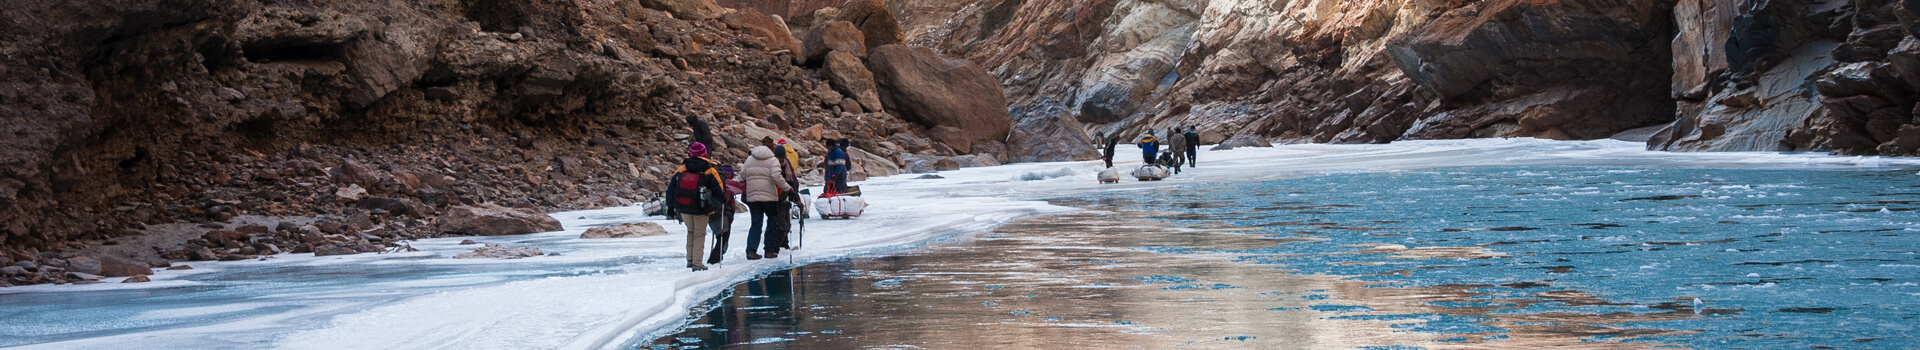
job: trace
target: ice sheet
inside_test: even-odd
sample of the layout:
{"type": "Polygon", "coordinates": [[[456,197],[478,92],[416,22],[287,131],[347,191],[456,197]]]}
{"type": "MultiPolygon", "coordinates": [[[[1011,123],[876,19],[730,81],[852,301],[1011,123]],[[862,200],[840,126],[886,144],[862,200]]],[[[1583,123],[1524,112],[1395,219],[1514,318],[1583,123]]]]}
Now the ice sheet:
{"type": "MultiPolygon", "coordinates": [[[[1920,167],[1920,160],[1789,153],[1670,153],[1645,151],[1640,143],[1613,141],[1570,142],[1524,139],[1399,142],[1385,145],[1303,145],[1200,152],[1199,166],[1161,182],[1097,184],[1098,161],[1022,164],[942,172],[943,179],[916,179],[917,174],[872,179],[861,184],[871,207],[857,220],[808,220],[804,237],[805,249],[775,260],[745,261],[738,236],[724,264],[703,273],[683,269],[682,234],[633,239],[583,240],[575,238],[589,227],[637,221],[655,221],[673,232],[685,232],[677,223],[641,216],[637,207],[556,213],[566,231],[513,236],[431,239],[411,243],[421,252],[318,257],[307,254],[282,255],[265,261],[193,262],[195,270],[159,272],[151,283],[0,288],[0,317],[36,326],[0,331],[0,345],[33,348],[437,348],[460,349],[533,348],[601,348],[659,334],[685,323],[685,311],[728,286],[767,272],[816,261],[896,251],[940,237],[986,229],[1020,216],[1069,210],[1037,199],[1095,191],[1130,191],[1193,183],[1301,176],[1331,172],[1516,165],[1606,165],[1672,167],[1781,168],[1920,167]],[[511,260],[464,260],[450,257],[475,247],[456,244],[462,240],[535,247],[558,255],[511,260]]],[[[1130,146],[1122,146],[1115,167],[1129,168],[1140,164],[1130,146]]],[[[745,232],[744,219],[734,231],[745,232]]]]}

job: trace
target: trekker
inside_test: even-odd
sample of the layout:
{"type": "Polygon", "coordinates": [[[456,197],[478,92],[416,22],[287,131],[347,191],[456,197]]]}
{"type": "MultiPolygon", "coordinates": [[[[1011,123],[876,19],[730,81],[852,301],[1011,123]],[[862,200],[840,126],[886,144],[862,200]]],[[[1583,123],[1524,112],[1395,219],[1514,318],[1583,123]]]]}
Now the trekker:
{"type": "Polygon", "coordinates": [[[1107,168],[1113,168],[1113,161],[1115,154],[1115,149],[1118,141],[1120,140],[1116,134],[1112,136],[1107,136],[1104,141],[1105,145],[1103,156],[1103,159],[1107,168]]]}
{"type": "Polygon", "coordinates": [[[1180,131],[1177,127],[1168,129],[1168,145],[1169,163],[1162,163],[1172,165],[1176,174],[1180,173],[1181,165],[1187,161],[1185,154],[1187,147],[1184,137],[1179,134],[1180,131]]]}
{"type": "Polygon", "coordinates": [[[670,209],[687,228],[686,255],[687,267],[695,271],[703,271],[708,268],[699,260],[703,254],[705,233],[710,216],[722,207],[719,201],[725,192],[719,173],[713,169],[711,160],[707,159],[707,150],[704,144],[696,142],[689,146],[689,156],[683,160],[683,165],[677,169],[668,182],[666,203],[670,209]]]}
{"type": "Polygon", "coordinates": [[[786,198],[785,194],[794,190],[784,178],[783,160],[776,159],[774,151],[764,145],[751,150],[749,159],[744,163],[740,173],[740,179],[746,186],[743,198],[747,205],[751,224],[748,232],[745,257],[749,260],[756,260],[762,257],[758,252],[764,227],[769,234],[765,249],[767,257],[777,257],[780,249],[784,244],[784,239],[774,240],[771,234],[778,230],[772,225],[763,226],[763,224],[784,222],[789,219],[781,204],[786,198]]]}
{"type": "Polygon", "coordinates": [[[845,148],[849,145],[849,141],[845,139],[833,140],[829,139],[831,149],[827,155],[825,161],[826,174],[828,178],[829,189],[833,193],[845,193],[849,187],[846,181],[850,166],[847,152],[845,148]]]}
{"type": "Polygon", "coordinates": [[[695,116],[690,115],[686,117],[686,122],[692,130],[692,135],[693,141],[705,145],[711,153],[719,151],[710,131],[709,124],[695,116]]]}
{"type": "Polygon", "coordinates": [[[1192,126],[1188,126],[1182,136],[1186,142],[1186,147],[1184,151],[1187,155],[1188,167],[1197,167],[1197,150],[1200,146],[1200,137],[1192,126]]]}
{"type": "Polygon", "coordinates": [[[1144,163],[1151,165],[1155,164],[1158,151],[1158,141],[1154,136],[1150,130],[1143,133],[1138,141],[1138,145],[1142,152],[1144,163]]]}
{"type": "Polygon", "coordinates": [[[765,239],[765,244],[790,249],[788,237],[792,230],[792,225],[790,221],[794,207],[798,206],[802,207],[801,213],[805,214],[803,200],[798,192],[800,185],[798,179],[799,173],[799,156],[794,147],[788,144],[788,140],[780,139],[774,145],[772,149],[780,163],[784,179],[793,190],[785,193],[785,201],[781,203],[777,211],[781,216],[781,220],[775,221],[765,239]]]}
{"type": "Polygon", "coordinates": [[[712,250],[706,264],[719,264],[723,259],[724,253],[729,246],[731,230],[735,215],[740,210],[745,209],[735,203],[737,197],[745,192],[745,185],[734,179],[736,175],[732,166],[721,166],[718,171],[725,191],[725,197],[722,202],[722,207],[709,218],[708,224],[716,239],[712,250]]]}

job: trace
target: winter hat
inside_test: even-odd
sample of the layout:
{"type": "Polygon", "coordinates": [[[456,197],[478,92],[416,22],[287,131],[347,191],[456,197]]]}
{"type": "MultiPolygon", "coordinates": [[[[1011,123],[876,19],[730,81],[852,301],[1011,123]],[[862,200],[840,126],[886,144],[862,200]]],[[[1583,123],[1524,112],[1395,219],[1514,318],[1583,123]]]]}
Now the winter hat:
{"type": "Polygon", "coordinates": [[[780,139],[775,143],[779,145],[784,145],[788,143],[788,140],[784,139],[780,139]]]}
{"type": "Polygon", "coordinates": [[[693,142],[689,147],[690,156],[695,157],[701,157],[703,158],[708,156],[708,151],[707,146],[699,142],[693,142]]]}

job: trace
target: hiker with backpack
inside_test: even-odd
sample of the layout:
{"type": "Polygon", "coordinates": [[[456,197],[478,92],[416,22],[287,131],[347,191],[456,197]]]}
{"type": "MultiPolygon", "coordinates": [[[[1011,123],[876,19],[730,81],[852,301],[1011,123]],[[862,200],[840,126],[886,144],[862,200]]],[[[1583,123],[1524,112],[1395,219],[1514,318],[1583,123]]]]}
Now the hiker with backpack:
{"type": "Polygon", "coordinates": [[[831,193],[843,193],[848,190],[847,177],[850,170],[850,162],[846,148],[850,146],[849,139],[829,140],[830,150],[826,157],[824,166],[828,180],[827,190],[831,193]]]}
{"type": "Polygon", "coordinates": [[[1200,137],[1192,126],[1188,126],[1182,136],[1185,140],[1185,152],[1189,167],[1197,167],[1197,150],[1200,145],[1200,137]]]}
{"type": "Polygon", "coordinates": [[[671,211],[670,216],[676,216],[687,228],[687,267],[695,271],[704,271],[708,267],[700,261],[705,247],[705,233],[710,219],[724,207],[725,194],[724,181],[719,173],[714,169],[712,161],[707,158],[708,150],[703,143],[695,142],[689,146],[689,155],[667,183],[669,187],[666,191],[666,202],[671,211]]]}
{"type": "Polygon", "coordinates": [[[746,209],[744,205],[736,203],[736,199],[745,192],[745,185],[735,179],[736,175],[733,166],[721,166],[718,170],[724,190],[725,197],[722,201],[722,207],[708,219],[708,223],[711,231],[715,237],[715,241],[706,264],[717,264],[722,262],[724,253],[729,245],[732,224],[736,213],[746,209]]]}
{"type": "MultiPolygon", "coordinates": [[[[765,258],[777,258],[779,250],[786,245],[785,233],[780,231],[780,225],[789,219],[783,203],[789,193],[796,190],[785,180],[784,159],[778,159],[772,149],[764,145],[751,150],[749,159],[743,165],[740,174],[740,179],[745,185],[745,193],[743,197],[749,210],[750,226],[747,237],[746,256],[747,260],[757,260],[764,257],[756,251],[762,242],[762,229],[766,227],[765,258]]],[[[772,144],[771,140],[766,140],[765,144],[772,144]]]]}
{"type": "Polygon", "coordinates": [[[1156,158],[1158,151],[1158,141],[1154,136],[1150,130],[1143,133],[1137,143],[1143,154],[1143,163],[1150,165],[1156,164],[1156,158]]]}

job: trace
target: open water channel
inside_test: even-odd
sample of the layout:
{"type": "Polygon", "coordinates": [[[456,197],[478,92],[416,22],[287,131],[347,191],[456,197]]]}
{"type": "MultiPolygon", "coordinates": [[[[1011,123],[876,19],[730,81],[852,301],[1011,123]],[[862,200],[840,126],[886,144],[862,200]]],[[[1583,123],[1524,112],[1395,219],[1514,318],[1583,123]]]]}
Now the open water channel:
{"type": "Polygon", "coordinates": [[[1357,172],[1084,194],[1049,200],[1086,211],[1024,218],[989,232],[965,235],[889,256],[849,258],[783,270],[737,286],[688,315],[690,325],[636,338],[629,348],[1290,348],[1433,349],[1456,348],[1915,348],[1920,303],[1920,175],[1912,170],[1703,169],[1662,167],[1532,166],[1357,172]]]}

